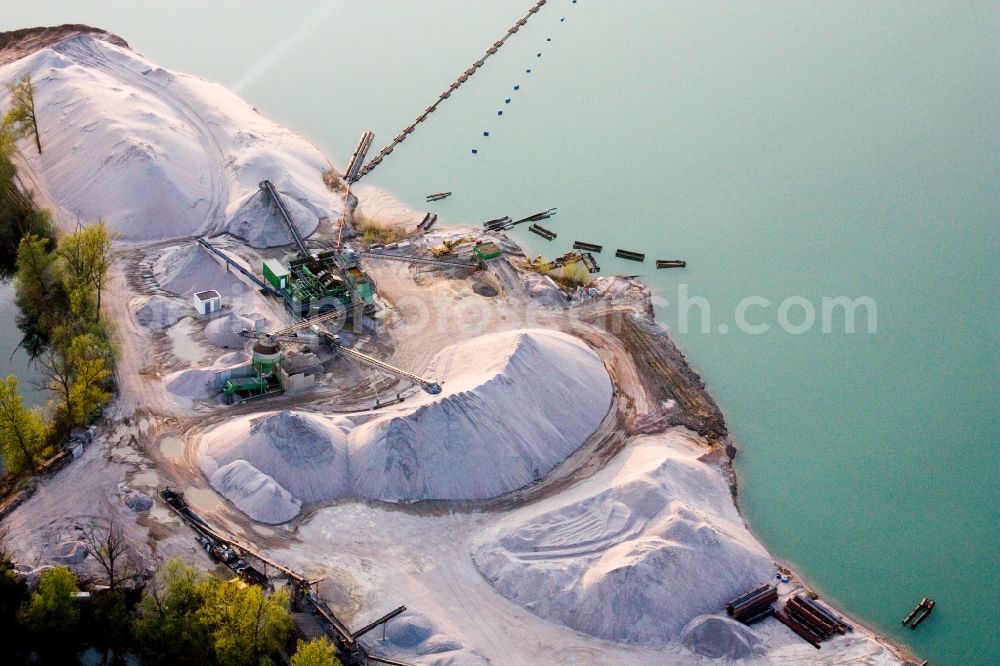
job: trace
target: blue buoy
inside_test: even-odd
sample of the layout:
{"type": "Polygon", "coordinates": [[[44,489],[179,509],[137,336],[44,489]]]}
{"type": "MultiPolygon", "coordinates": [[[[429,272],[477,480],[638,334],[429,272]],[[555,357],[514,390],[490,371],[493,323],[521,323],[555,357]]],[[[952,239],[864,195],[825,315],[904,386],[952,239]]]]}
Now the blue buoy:
{"type": "Polygon", "coordinates": [[[505,101],[506,104],[510,104],[511,102],[511,98],[506,98],[505,101]]]}
{"type": "Polygon", "coordinates": [[[527,70],[526,68],[526,73],[530,74],[532,70],[529,67],[527,70]]]}
{"type": "Polygon", "coordinates": [[[514,88],[512,88],[516,91],[519,90],[520,85],[514,85],[514,88]]]}
{"type": "Polygon", "coordinates": [[[474,148],[471,149],[472,154],[478,154],[478,149],[474,148]]]}
{"type": "Polygon", "coordinates": [[[540,57],[539,58],[543,55],[541,54],[543,53],[539,52],[536,57],[540,57]]]}
{"type": "Polygon", "coordinates": [[[484,137],[488,137],[489,135],[489,131],[484,131],[483,134],[484,137]]]}
{"type": "Polygon", "coordinates": [[[551,37],[547,37],[546,40],[548,42],[552,42],[551,37]]]}
{"type": "Polygon", "coordinates": [[[560,22],[564,22],[566,18],[562,17],[560,18],[560,22]]]}

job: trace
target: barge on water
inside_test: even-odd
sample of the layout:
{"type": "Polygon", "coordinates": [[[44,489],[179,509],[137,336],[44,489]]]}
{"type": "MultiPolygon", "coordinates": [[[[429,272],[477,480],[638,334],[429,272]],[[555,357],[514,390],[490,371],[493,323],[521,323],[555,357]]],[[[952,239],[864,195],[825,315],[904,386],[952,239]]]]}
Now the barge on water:
{"type": "Polygon", "coordinates": [[[934,600],[927,598],[922,598],[909,614],[903,619],[902,624],[910,627],[912,631],[929,616],[936,604],[934,600]]]}
{"type": "Polygon", "coordinates": [[[639,262],[643,262],[645,259],[645,254],[627,250],[621,249],[617,249],[615,255],[616,257],[639,262]]]}

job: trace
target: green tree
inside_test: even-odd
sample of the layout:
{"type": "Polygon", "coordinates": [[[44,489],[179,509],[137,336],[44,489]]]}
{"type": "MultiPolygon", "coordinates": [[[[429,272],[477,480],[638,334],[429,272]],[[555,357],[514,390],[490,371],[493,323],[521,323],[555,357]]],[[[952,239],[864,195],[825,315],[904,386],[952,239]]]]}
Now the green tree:
{"type": "Polygon", "coordinates": [[[42,573],[37,591],[33,593],[22,611],[22,621],[38,636],[50,641],[64,640],[73,636],[79,621],[79,611],[74,603],[74,597],[79,590],[76,577],[67,567],[59,566],[42,573]]]}
{"type": "Polygon", "coordinates": [[[32,234],[22,236],[17,248],[16,301],[21,313],[18,317],[18,325],[26,337],[22,343],[33,357],[38,357],[49,342],[55,329],[65,324],[68,301],[53,254],[46,249],[50,242],[46,237],[32,234]]]}
{"type": "Polygon", "coordinates": [[[42,154],[42,148],[35,109],[34,88],[30,73],[26,73],[18,82],[8,83],[8,88],[11,94],[11,107],[2,120],[3,127],[15,138],[21,138],[34,137],[38,153],[42,154]]]}
{"type": "Polygon", "coordinates": [[[8,468],[15,475],[34,468],[38,454],[45,446],[45,427],[43,419],[39,413],[24,406],[22,398],[18,390],[18,382],[15,376],[11,375],[0,382],[0,450],[8,468]]]}
{"type": "Polygon", "coordinates": [[[271,663],[271,657],[286,640],[291,628],[288,591],[280,590],[268,597],[259,586],[247,585],[237,579],[216,585],[206,597],[204,605],[199,611],[199,616],[211,634],[217,661],[224,666],[254,666],[264,663],[271,663]]]}
{"type": "Polygon", "coordinates": [[[7,532],[5,528],[0,528],[0,627],[13,627],[16,621],[17,613],[27,595],[27,590],[24,581],[16,574],[13,564],[13,557],[7,546],[7,532]]]}
{"type": "Polygon", "coordinates": [[[70,361],[72,365],[73,375],[70,391],[70,402],[72,421],[74,425],[82,425],[87,423],[96,410],[110,399],[111,394],[103,388],[111,374],[106,365],[106,347],[101,340],[89,334],[74,337],[70,346],[70,361]]]}
{"type": "MultiPolygon", "coordinates": [[[[85,302],[90,293],[94,301],[92,310],[95,321],[99,318],[102,294],[107,282],[109,273],[113,260],[113,244],[115,237],[102,220],[83,228],[78,231],[63,238],[59,246],[58,255],[62,259],[65,287],[71,295],[71,302],[77,310],[76,302],[85,302]]],[[[80,313],[74,312],[79,319],[89,319],[90,313],[80,307],[80,313]]]]}
{"type": "Polygon", "coordinates": [[[336,658],[333,644],[324,636],[307,642],[302,640],[298,640],[296,651],[290,661],[291,666],[341,666],[341,662],[336,658]]]}
{"type": "Polygon", "coordinates": [[[195,568],[187,565],[177,557],[165,562],[159,569],[153,582],[139,604],[137,617],[133,625],[134,635],[144,651],[165,663],[174,664],[197,664],[206,662],[212,653],[211,639],[207,627],[201,623],[197,614],[203,603],[204,599],[219,582],[210,580],[195,568]]]}
{"type": "Polygon", "coordinates": [[[38,209],[31,194],[25,187],[18,176],[14,158],[18,151],[9,129],[0,125],[0,276],[7,277],[14,272],[19,241],[27,232],[49,238],[54,238],[53,228],[50,215],[47,211],[38,209]]]}
{"type": "Polygon", "coordinates": [[[74,400],[75,396],[73,389],[75,370],[74,360],[71,354],[71,345],[72,339],[66,325],[55,328],[45,352],[38,358],[39,371],[45,382],[45,386],[55,395],[56,399],[54,416],[56,432],[63,433],[69,431],[73,425],[73,416],[77,411],[74,400]]]}
{"type": "Polygon", "coordinates": [[[38,361],[38,366],[47,386],[56,396],[56,432],[65,432],[77,425],[86,424],[97,410],[112,396],[105,388],[111,373],[106,363],[111,353],[108,343],[93,334],[85,333],[71,337],[67,327],[58,327],[54,332],[48,348],[38,361]]]}

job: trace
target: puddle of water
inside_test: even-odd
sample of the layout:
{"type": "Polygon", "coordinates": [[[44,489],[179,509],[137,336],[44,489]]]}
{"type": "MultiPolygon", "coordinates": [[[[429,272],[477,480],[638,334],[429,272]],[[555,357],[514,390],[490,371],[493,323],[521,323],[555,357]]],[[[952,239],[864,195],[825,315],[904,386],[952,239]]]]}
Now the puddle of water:
{"type": "Polygon", "coordinates": [[[167,329],[167,334],[171,341],[173,354],[180,360],[192,363],[198,363],[203,359],[206,351],[199,343],[191,339],[191,335],[193,332],[192,319],[188,317],[181,320],[173,326],[167,329]]]}
{"type": "Polygon", "coordinates": [[[170,436],[162,437],[159,443],[160,450],[162,454],[169,458],[174,459],[181,457],[184,449],[184,441],[178,438],[170,436]]]}
{"type": "Polygon", "coordinates": [[[213,490],[189,486],[183,491],[185,500],[193,507],[197,510],[206,511],[213,511],[221,506],[223,501],[213,490]]]}

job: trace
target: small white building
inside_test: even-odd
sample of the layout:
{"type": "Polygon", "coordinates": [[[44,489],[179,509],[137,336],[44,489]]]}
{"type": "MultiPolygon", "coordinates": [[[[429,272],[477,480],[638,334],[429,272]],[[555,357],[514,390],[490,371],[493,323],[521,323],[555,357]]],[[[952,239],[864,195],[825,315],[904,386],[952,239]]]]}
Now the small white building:
{"type": "Polygon", "coordinates": [[[200,315],[205,316],[220,312],[221,310],[221,295],[215,290],[204,290],[206,291],[196,292],[193,297],[194,307],[200,315]]]}

